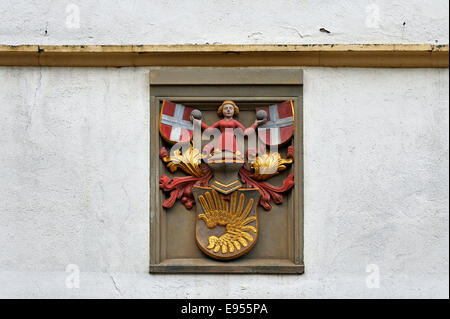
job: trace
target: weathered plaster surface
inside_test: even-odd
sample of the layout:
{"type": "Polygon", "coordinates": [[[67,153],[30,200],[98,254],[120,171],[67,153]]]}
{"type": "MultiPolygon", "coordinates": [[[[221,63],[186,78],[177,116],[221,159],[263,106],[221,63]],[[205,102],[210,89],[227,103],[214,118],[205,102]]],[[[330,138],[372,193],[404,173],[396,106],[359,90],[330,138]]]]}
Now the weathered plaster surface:
{"type": "Polygon", "coordinates": [[[0,5],[0,44],[207,44],[261,44],[270,43],[293,44],[380,43],[423,43],[442,44],[448,43],[449,30],[448,20],[449,10],[448,0],[400,0],[396,1],[384,0],[339,0],[304,1],[286,0],[273,1],[267,0],[252,1],[240,0],[222,1],[216,0],[167,1],[163,0],[102,0],[98,1],[88,0],[56,1],[46,0],[1,0],[0,5]]]}
{"type": "MultiPolygon", "coordinates": [[[[449,108],[448,69],[382,69],[306,68],[304,94],[305,158],[305,252],[306,272],[303,276],[148,275],[149,217],[148,153],[149,149],[148,68],[19,68],[1,67],[0,76],[0,297],[268,297],[291,298],[336,297],[449,297],[449,217],[448,148],[449,108]],[[65,284],[68,275],[65,271],[67,264],[78,264],[80,272],[80,289],[68,289],[65,284]],[[368,289],[366,267],[374,264],[380,269],[380,288],[368,289]]],[[[206,0],[184,1],[49,1],[6,0],[0,2],[0,44],[255,44],[420,43],[447,44],[449,35],[447,1],[387,1],[216,1],[206,0]],[[71,3],[79,7],[79,28],[70,28],[76,24],[75,12],[71,3]]]]}
{"type": "Polygon", "coordinates": [[[304,92],[305,163],[305,251],[306,273],[300,276],[168,275],[148,275],[149,187],[148,183],[149,137],[148,68],[37,68],[1,67],[0,72],[0,274],[0,297],[268,297],[291,298],[334,297],[448,297],[449,263],[449,151],[448,147],[449,107],[448,69],[380,69],[306,68],[304,92]],[[79,290],[65,287],[67,264],[77,264],[81,270],[79,290]],[[368,289],[366,267],[371,264],[378,265],[380,273],[380,288],[368,289]]]}

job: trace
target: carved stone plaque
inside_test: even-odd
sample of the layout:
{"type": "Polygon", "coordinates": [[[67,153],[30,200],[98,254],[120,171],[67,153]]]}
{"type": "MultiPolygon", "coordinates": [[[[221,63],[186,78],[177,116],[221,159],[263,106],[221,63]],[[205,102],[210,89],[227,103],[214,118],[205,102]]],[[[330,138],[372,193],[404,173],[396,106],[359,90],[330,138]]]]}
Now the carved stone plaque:
{"type": "MultiPolygon", "coordinates": [[[[152,136],[153,150],[157,152],[160,163],[151,162],[152,172],[159,173],[158,179],[152,188],[159,196],[154,196],[152,228],[151,272],[302,272],[300,220],[301,212],[294,211],[301,199],[291,196],[297,187],[296,178],[300,177],[300,192],[302,183],[301,167],[302,158],[296,159],[296,147],[302,148],[300,131],[296,126],[301,110],[301,80],[287,89],[284,85],[243,85],[241,90],[235,85],[229,85],[230,79],[219,80],[215,75],[215,86],[205,85],[191,86],[191,82],[195,82],[199,72],[206,76],[211,70],[196,68],[195,72],[190,68],[187,72],[169,70],[170,75],[178,74],[177,85],[158,84],[158,76],[153,75],[151,106],[159,116],[151,122],[154,129],[157,124],[159,140],[152,136]],[[181,74],[186,78],[186,86],[182,87],[179,83],[181,74]],[[252,97],[248,96],[248,90],[263,94],[252,97]],[[188,216],[193,217],[193,223],[187,221],[188,216]],[[189,228],[192,232],[191,236],[187,235],[189,228]],[[162,193],[155,190],[156,184],[162,193]],[[284,95],[289,92],[298,94],[284,95]]],[[[249,81],[254,75],[254,69],[249,69],[249,81]]],[[[237,73],[244,75],[245,69],[238,69],[237,73]]],[[[164,73],[164,83],[169,75],[164,73]]]]}

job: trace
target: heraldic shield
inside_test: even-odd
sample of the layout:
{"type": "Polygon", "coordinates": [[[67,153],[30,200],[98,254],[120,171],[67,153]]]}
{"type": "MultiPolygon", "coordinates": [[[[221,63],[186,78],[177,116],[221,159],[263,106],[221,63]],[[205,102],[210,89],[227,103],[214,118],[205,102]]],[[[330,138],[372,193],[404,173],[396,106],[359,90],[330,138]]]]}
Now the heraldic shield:
{"type": "Polygon", "coordinates": [[[267,122],[258,127],[258,135],[262,142],[268,145],[280,145],[285,143],[291,139],[294,131],[294,109],[292,100],[289,100],[279,104],[257,108],[256,111],[263,110],[268,114],[267,122]]]}
{"type": "Polygon", "coordinates": [[[193,133],[193,125],[190,121],[190,116],[193,109],[180,104],[173,103],[169,101],[164,101],[161,108],[160,121],[160,133],[163,139],[169,143],[173,144],[178,143],[183,143],[188,142],[191,140],[193,133]]]}
{"type": "Polygon", "coordinates": [[[258,189],[240,189],[229,195],[222,194],[210,187],[193,186],[193,191],[196,201],[199,204],[196,209],[195,230],[196,241],[198,246],[205,254],[216,259],[227,260],[237,258],[248,252],[255,245],[258,234],[258,223],[257,206],[259,201],[260,193],[258,189]]]}

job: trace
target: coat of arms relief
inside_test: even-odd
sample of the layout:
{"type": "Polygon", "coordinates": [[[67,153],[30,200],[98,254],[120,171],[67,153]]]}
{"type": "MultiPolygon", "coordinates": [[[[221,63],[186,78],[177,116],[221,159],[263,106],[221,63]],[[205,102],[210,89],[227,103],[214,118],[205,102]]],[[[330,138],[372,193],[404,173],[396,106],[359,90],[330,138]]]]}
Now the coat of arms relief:
{"type": "Polygon", "coordinates": [[[268,180],[288,168],[294,161],[293,147],[290,143],[294,130],[294,110],[293,101],[289,100],[278,104],[254,108],[256,120],[247,128],[239,120],[239,106],[233,101],[225,101],[217,106],[218,120],[211,125],[204,123],[201,110],[164,100],[162,104],[159,126],[161,136],[170,148],[162,146],[159,156],[172,174],[178,170],[183,172],[188,176],[171,178],[165,174],[160,178],[159,187],[169,196],[161,205],[166,209],[170,209],[178,199],[189,210],[195,207],[195,240],[198,246],[206,255],[219,260],[230,260],[238,258],[251,250],[260,235],[258,227],[258,207],[262,206],[266,211],[271,211],[272,203],[281,204],[284,196],[294,185],[294,174],[289,174],[279,186],[270,184],[268,180]],[[285,157],[281,155],[280,149],[285,149],[285,157]]]}

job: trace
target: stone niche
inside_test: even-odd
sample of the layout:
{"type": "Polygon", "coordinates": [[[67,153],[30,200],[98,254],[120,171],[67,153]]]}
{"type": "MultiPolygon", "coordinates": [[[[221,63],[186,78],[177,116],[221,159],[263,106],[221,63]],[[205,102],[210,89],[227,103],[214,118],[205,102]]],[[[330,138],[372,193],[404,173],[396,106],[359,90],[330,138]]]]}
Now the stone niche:
{"type": "Polygon", "coordinates": [[[300,274],[304,272],[303,249],[303,127],[302,122],[303,71],[297,68],[187,68],[160,68],[150,69],[150,136],[151,140],[150,151],[150,273],[287,273],[300,274]],[[291,99],[293,105],[294,129],[293,138],[278,149],[282,158],[287,157],[288,146],[293,146],[294,162],[277,175],[266,181],[270,184],[279,187],[290,173],[294,175],[295,186],[283,195],[283,202],[277,205],[271,200],[272,209],[268,210],[257,204],[258,234],[252,249],[238,258],[230,260],[217,260],[204,253],[196,243],[196,214],[200,206],[198,202],[189,210],[178,199],[171,208],[163,208],[162,204],[169,195],[160,188],[160,179],[164,174],[171,178],[187,176],[180,169],[172,173],[160,158],[161,147],[170,147],[165,139],[161,137],[159,126],[163,101],[167,101],[198,109],[202,112],[204,123],[212,124],[219,120],[217,109],[224,100],[233,100],[239,107],[238,121],[248,128],[255,120],[255,112],[256,108],[277,104],[291,99]]]}

